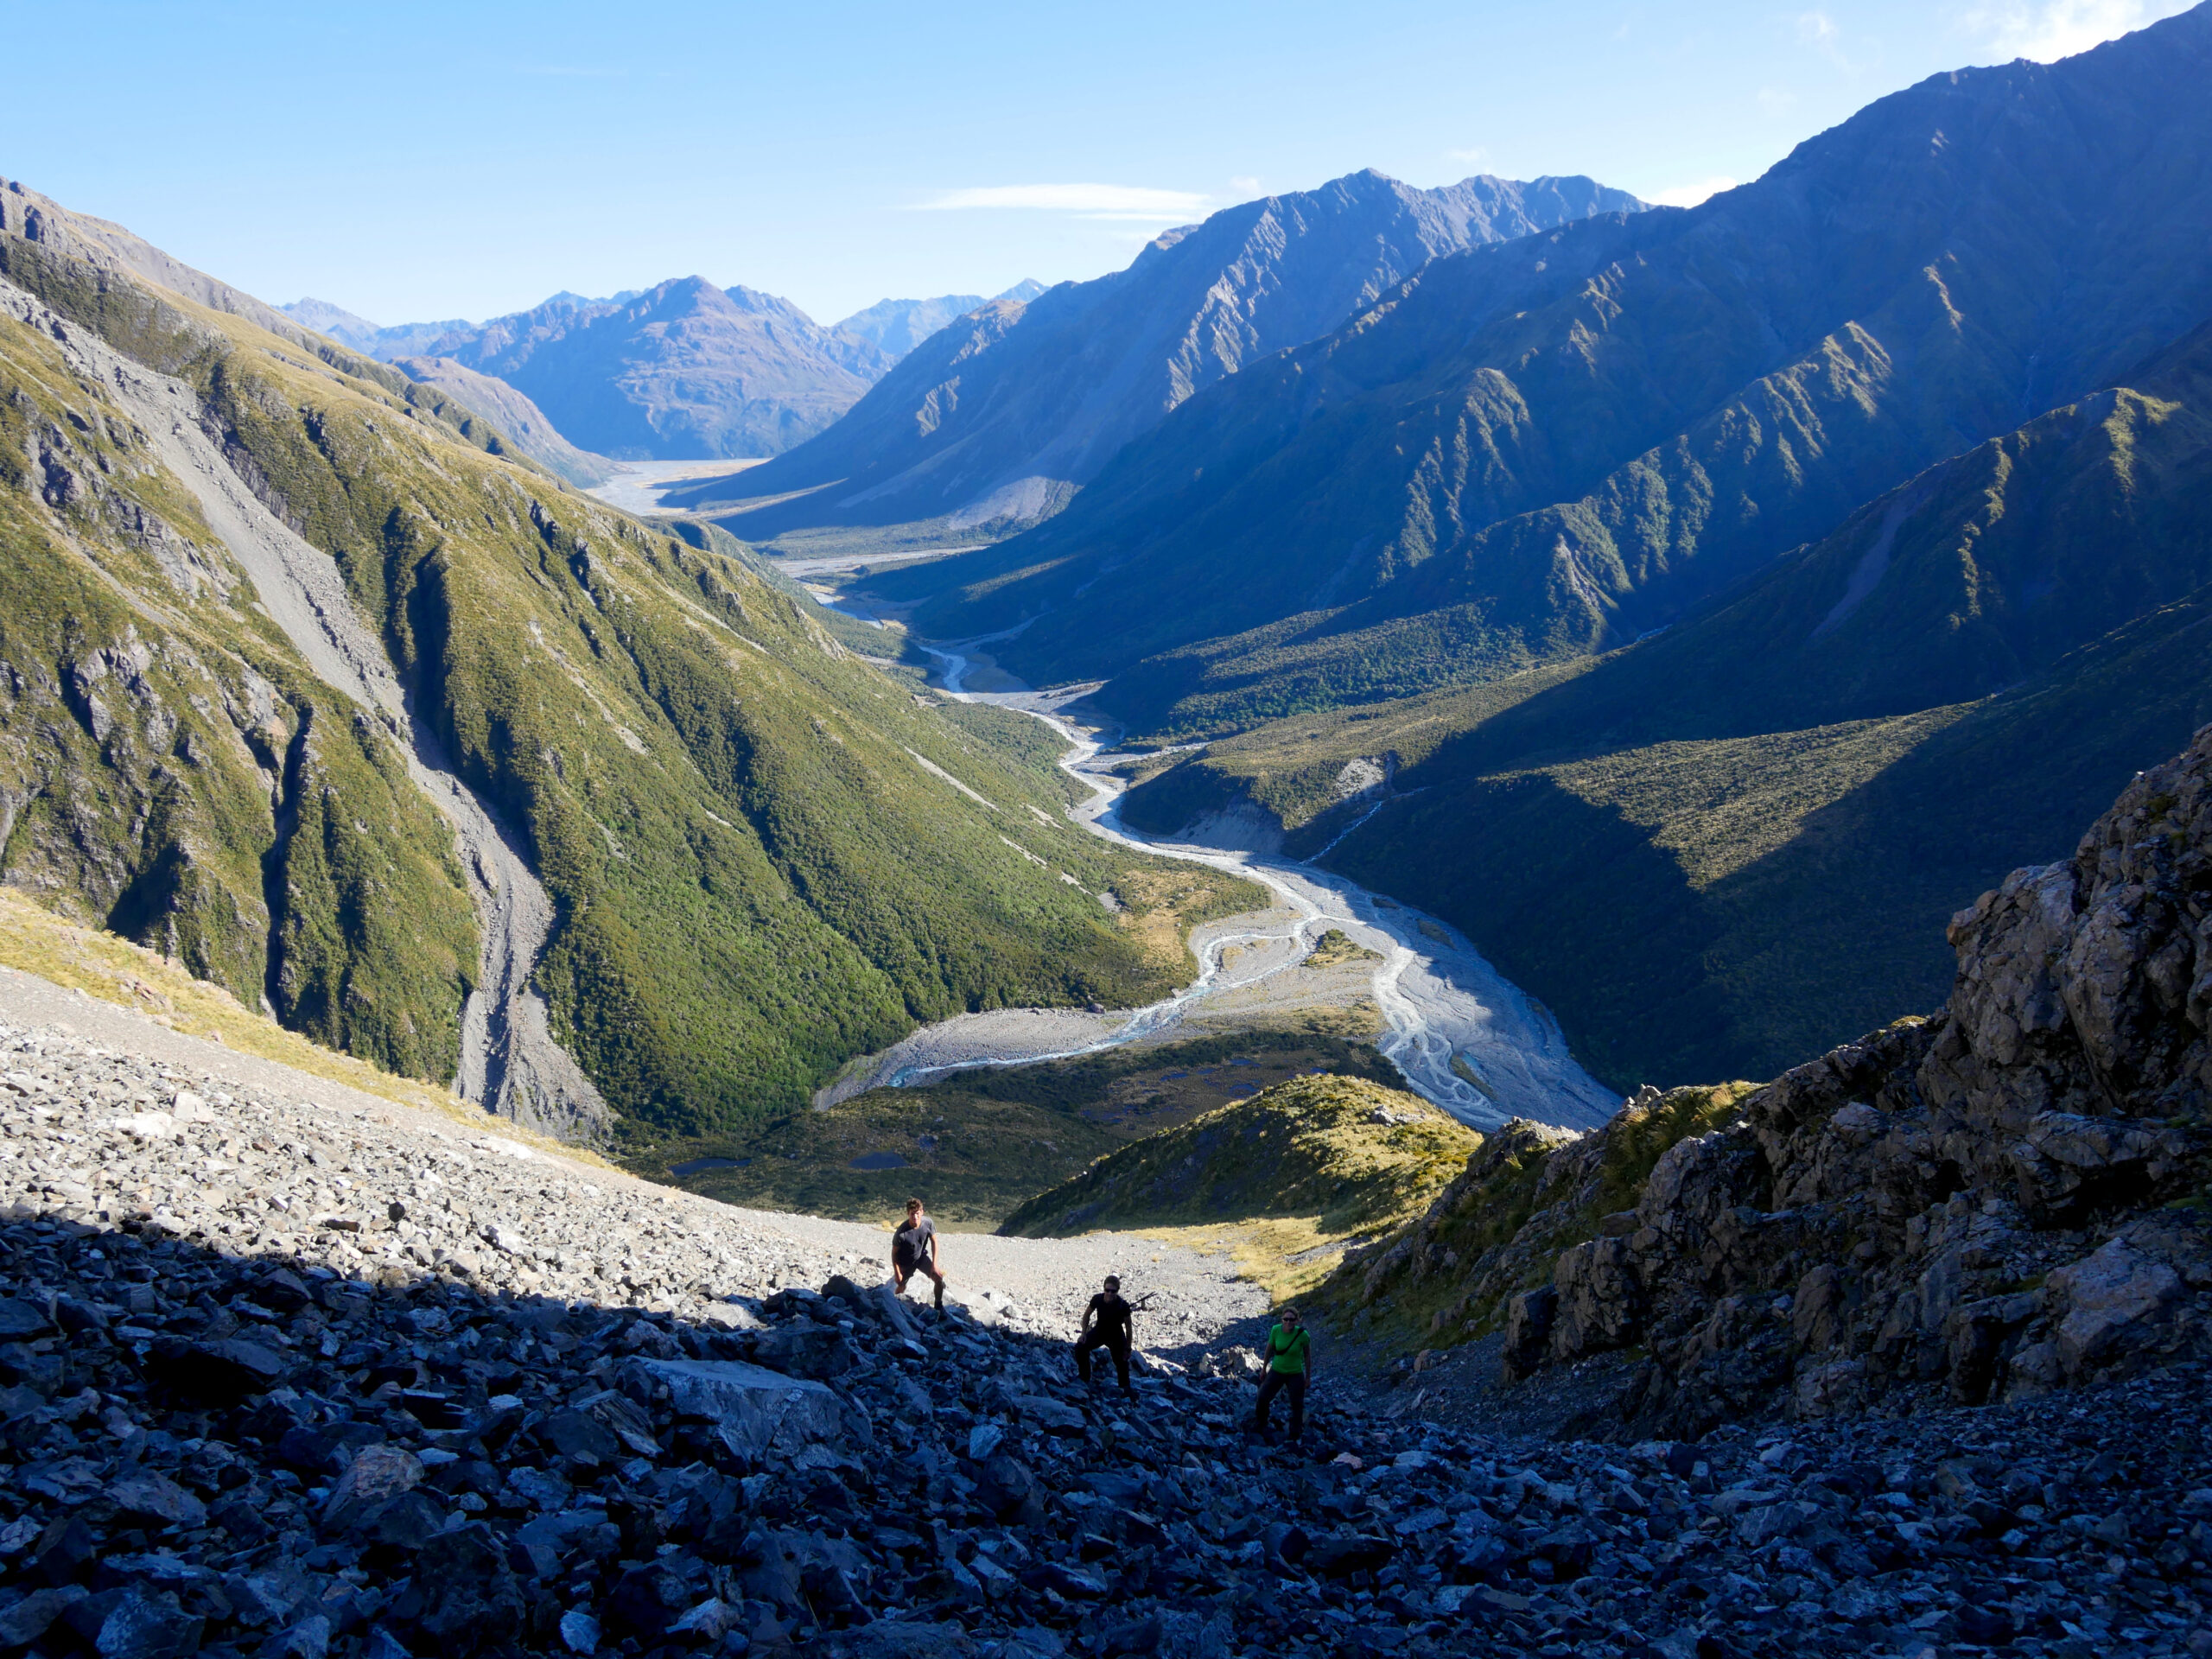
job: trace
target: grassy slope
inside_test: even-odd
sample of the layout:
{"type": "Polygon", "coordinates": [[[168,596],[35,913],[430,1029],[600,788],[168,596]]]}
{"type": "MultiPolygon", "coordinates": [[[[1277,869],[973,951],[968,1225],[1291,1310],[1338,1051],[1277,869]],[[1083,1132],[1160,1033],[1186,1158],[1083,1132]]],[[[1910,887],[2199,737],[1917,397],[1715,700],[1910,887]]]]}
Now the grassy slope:
{"type": "Polygon", "coordinates": [[[474,925],[445,823],[413,787],[392,740],[319,680],[255,604],[251,586],[134,427],[105,413],[99,391],[75,382],[54,343],[11,321],[0,322],[0,656],[9,666],[0,686],[0,872],[64,912],[162,950],[253,1007],[268,1001],[295,1028],[400,1073],[444,1081],[458,1063],[460,1006],[477,969],[474,925]]]}
{"type": "Polygon", "coordinates": [[[1039,1191],[1133,1140],[1188,1122],[1248,1091],[1313,1070],[1394,1081],[1395,1071],[1371,1049],[1326,1037],[1242,1033],[1140,1049],[1111,1051],[1078,1060],[966,1072],[928,1088],[874,1090],[824,1111],[800,1109],[748,1132],[658,1141],[631,1148],[624,1160],[633,1173],[676,1184],[731,1204],[866,1220],[895,1215],[909,1192],[922,1194],[943,1225],[991,1230],[1039,1191]],[[671,1166],[706,1157],[742,1161],[741,1166],[676,1175],[671,1166]],[[886,1152],[905,1158],[905,1167],[855,1170],[855,1158],[886,1152]]]}
{"type": "Polygon", "coordinates": [[[1000,1231],[1014,1236],[1063,1236],[1100,1229],[1197,1229],[1210,1234],[1254,1224],[1293,1222],[1294,1228],[1274,1230],[1279,1266],[1282,1243],[1295,1243],[1316,1278],[1324,1259],[1350,1238],[1396,1225],[1421,1212],[1481,1143],[1482,1137],[1414,1096],[1363,1078],[1300,1077],[1109,1154],[1076,1178],[1035,1197],[1009,1215],[1000,1231]]]}
{"type": "MultiPolygon", "coordinates": [[[[472,442],[388,369],[269,335],[242,318],[86,273],[15,242],[11,272],[59,308],[198,387],[229,444],[309,540],[329,551],[461,771],[519,829],[561,910],[561,923],[539,975],[562,1035],[622,1113],[664,1128],[731,1124],[796,1103],[850,1054],[885,1046],[919,1020],[1003,1003],[1145,1001],[1187,975],[1187,957],[1141,938],[1146,886],[1161,870],[1188,887],[1188,868],[1116,851],[1064,821],[1060,781],[1027,749],[957,723],[854,657],[739,559],[664,537],[472,442]],[[1119,892],[1128,909],[1110,916],[1100,893],[1119,892]]],[[[427,992],[402,1014],[421,1029],[434,1003],[449,1025],[471,952],[454,953],[448,936],[467,923],[451,869],[442,894],[383,890],[396,925],[365,938],[356,954],[427,992]]],[[[264,927],[245,880],[265,846],[250,829],[222,839],[228,905],[172,903],[210,941],[193,960],[251,995],[264,927]]],[[[19,764],[66,776],[59,746],[84,776],[56,798],[83,798],[116,783],[110,759],[43,718],[23,734],[19,764]]],[[[245,813],[245,785],[201,788],[183,768],[153,763],[140,792],[188,817],[245,813]]],[[[394,791],[382,810],[357,810],[299,848],[340,846],[357,819],[379,851],[405,850],[386,831],[404,805],[429,849],[450,846],[420,800],[394,791]]],[[[86,581],[23,656],[58,690],[101,585],[86,581]]],[[[296,882],[302,950],[359,919],[339,870],[325,893],[296,882]]],[[[119,804],[104,823],[53,837],[111,861],[147,814],[119,804]]],[[[48,887],[115,913],[116,888],[49,858],[48,887]]],[[[1198,910],[1243,901],[1225,878],[1185,901],[1198,910]]],[[[226,617],[209,625],[225,645],[269,632],[226,617]]],[[[27,477],[16,483],[16,524],[38,521],[27,477]]],[[[394,775],[369,753],[353,766],[365,779],[394,775]]],[[[331,720],[328,769],[352,727],[331,720]]],[[[190,531],[181,491],[163,524],[190,531]]]]}
{"type": "Polygon", "coordinates": [[[489,1119],[480,1107],[438,1087],[394,1074],[311,1040],[243,1005],[224,988],[189,972],[177,962],[105,931],[75,925],[7,887],[0,887],[0,963],[145,1016],[171,1029],[411,1108],[434,1112],[478,1135],[489,1132],[584,1163],[601,1162],[594,1153],[563,1144],[518,1125],[489,1119]]]}
{"type": "Polygon", "coordinates": [[[1398,753],[1400,793],[1331,856],[1337,868],[1447,916],[1559,1014],[1585,1060],[1616,1084],[1766,1071],[1942,996],[1949,972],[1940,923],[2010,868],[2064,855],[2077,830],[2136,769],[2178,747],[2212,712],[2212,331],[2201,331],[2145,368],[2143,391],[2097,394],[1946,464],[1874,503],[1691,624],[1595,663],[1530,672],[1465,691],[1281,722],[1224,741],[1138,787],[1125,811],[1160,828],[1239,797],[1258,800],[1292,825],[1291,850],[1315,851],[1350,821],[1329,785],[1352,756],[1398,753]]]}

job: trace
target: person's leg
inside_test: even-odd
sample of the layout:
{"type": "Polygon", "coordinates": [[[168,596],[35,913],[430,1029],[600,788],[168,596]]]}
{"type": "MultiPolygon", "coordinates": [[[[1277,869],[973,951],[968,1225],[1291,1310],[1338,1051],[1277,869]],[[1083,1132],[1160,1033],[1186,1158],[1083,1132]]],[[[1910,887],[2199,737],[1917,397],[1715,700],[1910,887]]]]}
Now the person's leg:
{"type": "Polygon", "coordinates": [[[1273,1398],[1284,1384],[1281,1374],[1270,1370],[1265,1374],[1260,1385],[1252,1422],[1254,1431],[1264,1433],[1268,1428],[1273,1398]]]}
{"type": "Polygon", "coordinates": [[[1095,1337],[1090,1333],[1079,1337],[1073,1344],[1077,1371],[1081,1381],[1088,1385],[1091,1379],[1090,1350],[1095,1344],[1095,1337]]]}
{"type": "Polygon", "coordinates": [[[1305,1401],[1307,1378],[1304,1372],[1290,1375],[1287,1379],[1289,1395],[1289,1440],[1294,1445],[1300,1441],[1305,1426],[1305,1401]]]}
{"type": "Polygon", "coordinates": [[[1120,1389],[1125,1393],[1129,1392],[1131,1388],[1129,1370],[1131,1355],[1131,1345],[1125,1342],[1116,1342],[1109,1344],[1114,1359],[1120,1389]]]}
{"type": "Polygon", "coordinates": [[[941,1312],[944,1306],[945,1279],[941,1271],[932,1262],[924,1262],[918,1264],[919,1270],[929,1274],[934,1282],[934,1303],[937,1309],[941,1312]]]}

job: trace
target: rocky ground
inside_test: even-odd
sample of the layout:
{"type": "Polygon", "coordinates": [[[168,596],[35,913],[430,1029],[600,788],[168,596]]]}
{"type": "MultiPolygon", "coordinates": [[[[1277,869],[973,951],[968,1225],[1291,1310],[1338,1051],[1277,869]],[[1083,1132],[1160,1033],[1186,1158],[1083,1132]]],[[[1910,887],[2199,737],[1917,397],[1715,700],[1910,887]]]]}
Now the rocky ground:
{"type": "MultiPolygon", "coordinates": [[[[231,1253],[291,1256],[364,1280],[438,1272],[512,1292],[650,1307],[712,1322],[732,1295],[761,1296],[789,1284],[818,1286],[832,1273],[871,1275],[887,1255],[887,1231],[864,1224],[734,1208],[499,1135],[488,1117],[482,1132],[190,1037],[16,970],[1,969],[0,1196],[47,1216],[111,1228],[144,1223],[231,1253]],[[172,1103],[181,1091],[195,1103],[181,1114],[172,1103]]],[[[1147,1338],[1169,1350],[1246,1334],[1266,1300],[1226,1260],[1116,1233],[1077,1240],[1029,1241],[962,1235],[941,1242],[952,1298],[971,1305],[978,1319],[1043,1335],[1071,1335],[1097,1279],[1112,1271],[1159,1308],[1147,1338]]]]}
{"type": "MultiPolygon", "coordinates": [[[[2196,1364],[2014,1406],[1718,1433],[1702,1445],[1532,1445],[1391,1413],[1369,1410],[1323,1372],[1307,1446],[1295,1453],[1246,1440],[1252,1388],[1218,1323],[1144,1333],[1196,1363],[1148,1362],[1132,1399],[1076,1383],[1055,1306],[1006,1312],[1004,1292],[941,1315],[889,1301],[849,1226],[735,1212],[443,1126],[301,1077],[296,1090],[129,1053],[48,1026],[0,1035],[0,1173],[11,1203],[0,1222],[0,1650],[157,1659],[197,1652],[289,1659],[493,1652],[1096,1655],[1420,1652],[1665,1655],[2198,1652],[2212,1503],[2196,1364]]],[[[1160,1273],[1142,1241],[1092,1237],[1076,1245],[1160,1273]]],[[[957,1249],[1047,1251],[1047,1243],[954,1239],[957,1249]]]]}

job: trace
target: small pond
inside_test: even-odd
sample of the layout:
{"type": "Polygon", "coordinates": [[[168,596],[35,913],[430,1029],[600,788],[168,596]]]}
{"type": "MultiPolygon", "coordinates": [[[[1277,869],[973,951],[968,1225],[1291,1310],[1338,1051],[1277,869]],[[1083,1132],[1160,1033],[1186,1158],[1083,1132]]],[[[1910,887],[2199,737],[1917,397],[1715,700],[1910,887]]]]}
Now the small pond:
{"type": "Polygon", "coordinates": [[[745,1167],[753,1160],[748,1158],[704,1157],[670,1166],[671,1174],[679,1178],[716,1169],[745,1167]]]}

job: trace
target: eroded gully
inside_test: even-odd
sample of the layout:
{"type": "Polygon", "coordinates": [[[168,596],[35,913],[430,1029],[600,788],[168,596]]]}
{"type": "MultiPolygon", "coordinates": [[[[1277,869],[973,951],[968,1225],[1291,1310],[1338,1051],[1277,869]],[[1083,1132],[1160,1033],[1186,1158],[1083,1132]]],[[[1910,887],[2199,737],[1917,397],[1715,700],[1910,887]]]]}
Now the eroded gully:
{"type": "Polygon", "coordinates": [[[57,316],[22,289],[0,281],[0,308],[58,342],[73,369],[96,385],[143,431],[163,465],[193,495],[204,518],[250,579],[264,608],[322,680],[375,718],[402,748],[413,781],[453,826],[481,936],[478,981],[461,1009],[461,1055],[454,1090],[500,1115],[572,1141],[602,1138],[613,1114],[592,1083],[551,1036],[546,1004],[529,982],[550,931],[555,908],[518,838],[457,772],[435,732],[414,708],[380,643],[355,610],[334,559],[296,533],[242,479],[205,425],[198,396],[189,385],[116,353],[94,334],[57,316]]]}

